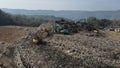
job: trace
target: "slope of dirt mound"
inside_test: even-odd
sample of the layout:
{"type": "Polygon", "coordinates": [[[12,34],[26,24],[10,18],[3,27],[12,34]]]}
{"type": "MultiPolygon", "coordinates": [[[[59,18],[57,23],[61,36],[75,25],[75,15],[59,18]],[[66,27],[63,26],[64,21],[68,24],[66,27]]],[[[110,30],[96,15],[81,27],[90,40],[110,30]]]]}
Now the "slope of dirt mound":
{"type": "MultiPolygon", "coordinates": [[[[1,61],[2,61],[7,68],[44,68],[119,68],[120,66],[120,41],[115,41],[103,38],[90,37],[83,35],[82,35],[79,33],[72,35],[67,35],[55,34],[43,40],[46,41],[46,45],[36,45],[32,43],[31,42],[31,37],[33,36],[29,35],[28,37],[24,38],[19,41],[14,43],[12,46],[8,47],[6,51],[1,55],[0,60],[1,61]]],[[[44,24],[44,26],[47,26],[47,24],[44,24]]],[[[41,29],[40,27],[39,29],[41,29]]]]}
{"type": "Polygon", "coordinates": [[[82,65],[84,65],[85,68],[107,68],[105,67],[111,68],[116,67],[120,65],[119,63],[120,59],[120,42],[118,41],[109,40],[104,38],[89,37],[82,35],[80,35],[79,33],[77,34],[71,36],[71,35],[66,36],[62,35],[55,35],[48,40],[48,38],[47,41],[49,41],[55,48],[59,48],[57,49],[59,50],[70,56],[74,57],[75,58],[81,59],[83,60],[82,65]]]}

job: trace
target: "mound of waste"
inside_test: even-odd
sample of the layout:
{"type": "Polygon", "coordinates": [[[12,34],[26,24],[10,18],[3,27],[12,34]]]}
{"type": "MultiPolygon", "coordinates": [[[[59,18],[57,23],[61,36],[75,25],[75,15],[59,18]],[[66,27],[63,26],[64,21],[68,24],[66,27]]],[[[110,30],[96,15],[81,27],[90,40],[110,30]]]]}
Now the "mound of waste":
{"type": "MultiPolygon", "coordinates": [[[[32,31],[29,35],[8,47],[6,49],[0,56],[0,66],[3,66],[7,68],[119,68],[120,66],[120,41],[116,41],[107,39],[102,37],[102,38],[93,37],[89,37],[83,34],[79,33],[72,35],[66,35],[58,34],[54,34],[49,37],[48,37],[43,40],[47,42],[46,43],[45,45],[37,45],[32,43],[31,40],[32,36],[32,32],[38,32],[36,31],[32,31]]],[[[45,28],[52,28],[51,24],[43,24],[36,30],[39,30],[45,28]]]]}

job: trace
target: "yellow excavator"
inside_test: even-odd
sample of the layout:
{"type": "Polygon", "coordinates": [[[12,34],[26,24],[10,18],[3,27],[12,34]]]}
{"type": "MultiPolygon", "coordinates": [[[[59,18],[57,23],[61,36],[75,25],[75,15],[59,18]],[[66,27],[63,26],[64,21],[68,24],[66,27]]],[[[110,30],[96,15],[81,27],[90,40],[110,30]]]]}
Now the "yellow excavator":
{"type": "Polygon", "coordinates": [[[98,33],[99,31],[95,29],[96,30],[93,30],[94,33],[98,33]]]}
{"type": "Polygon", "coordinates": [[[40,31],[35,34],[33,39],[32,40],[33,43],[36,44],[43,44],[43,39],[47,37],[48,35],[48,30],[42,30],[40,31]]]}

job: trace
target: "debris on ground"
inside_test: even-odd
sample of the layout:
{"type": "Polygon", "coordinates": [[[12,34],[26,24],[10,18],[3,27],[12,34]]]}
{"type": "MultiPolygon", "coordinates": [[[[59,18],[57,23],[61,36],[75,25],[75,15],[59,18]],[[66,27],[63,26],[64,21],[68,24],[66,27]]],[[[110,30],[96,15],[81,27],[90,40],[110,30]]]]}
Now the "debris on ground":
{"type": "MultiPolygon", "coordinates": [[[[36,29],[32,31],[32,29],[27,35],[27,36],[18,41],[11,44],[4,44],[5,45],[10,45],[6,47],[5,47],[3,51],[0,54],[0,61],[3,62],[5,67],[8,68],[119,68],[120,66],[120,41],[118,40],[113,40],[103,37],[92,37],[86,36],[86,32],[80,32],[73,34],[68,35],[60,34],[55,34],[51,32],[55,31],[51,28],[53,28],[52,24],[54,23],[47,23],[42,25],[36,29]],[[45,45],[41,44],[37,44],[40,46],[36,46],[36,44],[32,43],[32,40],[33,36],[42,30],[46,30],[45,29],[49,30],[50,36],[48,36],[45,38],[43,38],[43,41],[47,42],[46,43],[45,45]]],[[[1,44],[0,45],[1,46],[3,46],[3,44],[1,44]]],[[[28,28],[27,30],[29,31],[28,28]]]]}

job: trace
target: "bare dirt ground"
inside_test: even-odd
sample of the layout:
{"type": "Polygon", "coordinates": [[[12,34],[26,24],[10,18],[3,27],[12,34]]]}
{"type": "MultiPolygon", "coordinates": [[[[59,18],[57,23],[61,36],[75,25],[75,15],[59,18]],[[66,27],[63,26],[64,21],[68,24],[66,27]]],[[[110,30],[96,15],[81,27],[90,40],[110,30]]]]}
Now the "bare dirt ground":
{"type": "Polygon", "coordinates": [[[15,40],[19,40],[21,37],[26,35],[26,31],[22,28],[18,28],[14,26],[0,26],[0,41],[11,43],[17,41],[15,40]]]}
{"type": "MultiPolygon", "coordinates": [[[[72,35],[68,35],[54,34],[44,39],[45,42],[46,40],[46,44],[44,45],[38,45],[31,43],[31,35],[30,35],[27,37],[23,38],[17,42],[16,42],[2,51],[0,54],[0,62],[3,62],[5,66],[5,67],[10,68],[120,68],[120,41],[118,40],[114,40],[109,38],[103,37],[91,37],[87,36],[83,33],[80,32],[72,35]]],[[[44,26],[50,26],[47,24],[43,24],[45,25],[41,25],[38,29],[47,28],[44,26]]],[[[33,32],[36,30],[32,30],[29,32],[33,32]]]]}
{"type": "Polygon", "coordinates": [[[108,37],[109,38],[115,40],[120,40],[120,32],[108,31],[106,31],[106,33],[108,37]]]}
{"type": "Polygon", "coordinates": [[[27,27],[13,26],[0,26],[0,41],[1,41],[9,43],[14,43],[16,41],[20,40],[20,39],[28,34],[28,32],[33,31],[35,31],[36,27],[27,27]]]}

